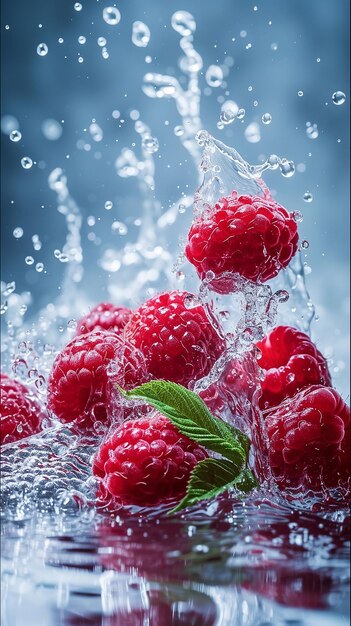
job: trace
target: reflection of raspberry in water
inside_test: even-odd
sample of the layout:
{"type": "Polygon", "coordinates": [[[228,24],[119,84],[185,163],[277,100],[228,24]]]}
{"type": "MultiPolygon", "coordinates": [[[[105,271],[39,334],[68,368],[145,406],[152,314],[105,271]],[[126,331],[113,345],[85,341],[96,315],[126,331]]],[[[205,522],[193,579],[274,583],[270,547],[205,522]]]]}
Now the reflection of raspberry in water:
{"type": "Polygon", "coordinates": [[[1,398],[0,421],[1,419],[0,438],[1,444],[11,443],[40,432],[42,420],[45,416],[37,397],[25,386],[17,381],[12,379],[5,374],[1,374],[0,384],[1,398]]]}

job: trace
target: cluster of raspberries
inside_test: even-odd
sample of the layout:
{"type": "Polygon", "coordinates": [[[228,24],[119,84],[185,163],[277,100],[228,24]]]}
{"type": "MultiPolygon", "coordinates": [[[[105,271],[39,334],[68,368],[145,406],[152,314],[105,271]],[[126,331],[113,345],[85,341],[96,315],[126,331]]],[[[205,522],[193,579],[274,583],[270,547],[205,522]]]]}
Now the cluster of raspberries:
{"type": "MultiPolygon", "coordinates": [[[[65,423],[73,422],[84,429],[94,428],[97,423],[108,424],[123,420],[115,412],[124,411],[123,403],[116,404],[116,383],[127,390],[153,379],[166,379],[192,389],[195,382],[208,374],[227,346],[220,325],[210,308],[198,302],[194,294],[172,290],[151,298],[135,310],[102,302],[78,322],[76,335],[56,357],[48,380],[47,407],[49,414],[65,423]]],[[[258,363],[262,371],[260,406],[263,412],[269,443],[269,463],[277,484],[282,490],[299,489],[317,491],[345,486],[349,479],[348,459],[349,451],[350,411],[332,385],[326,360],[306,334],[292,327],[277,326],[257,345],[258,363]]],[[[202,280],[211,274],[211,289],[220,293],[235,291],[238,276],[256,282],[265,282],[286,267],[298,248],[297,227],[292,215],[270,198],[243,196],[233,192],[194,220],[189,232],[186,253],[202,280]]],[[[97,452],[93,466],[93,473],[100,478],[99,500],[123,504],[152,505],[171,498],[181,498],[185,493],[190,474],[197,463],[208,456],[205,449],[181,434],[168,418],[154,412],[135,417],[130,408],[127,420],[110,435],[97,452]]],[[[43,412],[38,402],[23,385],[2,374],[1,443],[8,443],[41,431],[43,412]]],[[[225,384],[235,393],[245,387],[245,371],[240,374],[229,363],[225,375],[225,384]]],[[[201,395],[213,413],[221,414],[216,390],[214,386],[201,395]]]]}

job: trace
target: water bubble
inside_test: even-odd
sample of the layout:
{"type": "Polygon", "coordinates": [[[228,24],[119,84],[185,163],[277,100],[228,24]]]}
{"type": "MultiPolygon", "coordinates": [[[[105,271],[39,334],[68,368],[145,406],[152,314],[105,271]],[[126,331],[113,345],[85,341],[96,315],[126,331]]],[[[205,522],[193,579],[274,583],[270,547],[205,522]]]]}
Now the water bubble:
{"type": "Polygon", "coordinates": [[[270,167],[270,169],[274,170],[278,169],[278,168],[280,164],[280,160],[278,156],[274,154],[272,154],[268,157],[267,162],[270,167]]]}
{"type": "Polygon", "coordinates": [[[157,139],[157,138],[151,136],[147,136],[142,139],[142,147],[145,152],[149,154],[153,154],[159,150],[159,143],[157,139]]]}
{"type": "Polygon", "coordinates": [[[118,257],[116,251],[112,249],[107,249],[103,254],[102,258],[100,259],[99,264],[105,271],[110,272],[117,272],[121,266],[121,262],[118,257]]]}
{"type": "Polygon", "coordinates": [[[81,3],[77,2],[74,5],[74,10],[78,11],[77,12],[81,11],[83,7],[81,3]]]}
{"type": "Polygon", "coordinates": [[[149,28],[146,24],[141,21],[134,21],[132,28],[132,43],[138,47],[145,47],[149,44],[151,34],[149,28]]]}
{"type": "Polygon", "coordinates": [[[270,113],[265,113],[264,115],[263,113],[261,120],[262,118],[262,123],[266,125],[270,124],[272,120],[272,117],[270,113]]]}
{"type": "Polygon", "coordinates": [[[288,291],[284,290],[279,290],[274,294],[279,303],[283,303],[287,302],[289,298],[289,294],[288,291]]]}
{"type": "Polygon", "coordinates": [[[41,127],[44,137],[49,140],[54,141],[60,138],[62,134],[63,130],[61,124],[56,120],[51,118],[47,118],[49,119],[44,120],[41,127]]]}
{"type": "Polygon", "coordinates": [[[180,270],[176,272],[176,279],[179,281],[183,281],[185,279],[185,275],[183,271],[180,270]]]}
{"type": "Polygon", "coordinates": [[[101,47],[105,46],[107,42],[106,38],[101,36],[97,38],[97,44],[101,47]]]}
{"type": "Polygon", "coordinates": [[[238,118],[236,119],[243,120],[245,116],[245,114],[246,112],[244,108],[240,108],[238,112],[236,117],[238,118]]]}
{"type": "Polygon", "coordinates": [[[239,111],[239,107],[236,102],[235,102],[231,100],[227,100],[222,104],[221,111],[220,120],[223,124],[227,125],[233,122],[237,116],[237,115],[239,111]]]}
{"type": "Polygon", "coordinates": [[[148,54],[145,58],[145,62],[147,63],[151,63],[152,61],[152,57],[149,55],[148,54]]]}
{"type": "Polygon", "coordinates": [[[304,95],[304,92],[301,90],[298,91],[298,96],[301,97],[304,95]]]}
{"type": "Polygon", "coordinates": [[[295,172],[295,166],[293,161],[290,161],[284,158],[282,158],[279,165],[281,173],[284,177],[288,178],[293,176],[295,172]]]}
{"type": "Polygon", "coordinates": [[[300,211],[294,211],[292,214],[294,221],[298,223],[303,221],[303,216],[300,211]]]}
{"type": "Polygon", "coordinates": [[[346,100],[346,96],[344,92],[340,91],[337,91],[332,94],[332,100],[335,105],[340,105],[344,104],[346,100]]]}
{"type": "Polygon", "coordinates": [[[72,319],[67,322],[67,328],[70,330],[76,330],[77,328],[77,321],[74,319],[72,319]]]}
{"type": "Polygon", "coordinates": [[[6,284],[6,287],[2,294],[4,297],[8,297],[10,294],[14,292],[16,288],[16,284],[15,281],[13,281],[11,282],[6,284]]]}
{"type": "Polygon", "coordinates": [[[175,12],[172,16],[171,20],[171,24],[174,30],[178,32],[182,37],[189,37],[196,29],[196,22],[192,14],[186,11],[181,10],[175,12]]]}
{"type": "Polygon", "coordinates": [[[303,200],[307,203],[309,203],[313,201],[313,194],[308,191],[306,192],[305,192],[303,196],[303,200]]]}
{"type": "Polygon", "coordinates": [[[34,258],[31,256],[26,256],[25,259],[25,263],[28,265],[33,265],[34,263],[34,258]]]}
{"type": "Polygon", "coordinates": [[[259,125],[255,122],[252,122],[252,123],[248,125],[244,132],[245,137],[247,141],[251,143],[255,143],[259,142],[261,138],[259,125]]]}
{"type": "Polygon", "coordinates": [[[10,140],[14,142],[18,142],[21,140],[22,136],[21,132],[17,130],[12,130],[9,136],[10,140]]]}
{"type": "Polygon", "coordinates": [[[103,10],[103,18],[106,23],[110,25],[116,25],[120,22],[121,18],[121,15],[119,10],[115,7],[105,7],[103,10]]]}
{"type": "Polygon", "coordinates": [[[183,126],[179,125],[174,127],[174,134],[177,136],[182,136],[184,134],[185,130],[183,126]]]}
{"type": "Polygon", "coordinates": [[[19,123],[17,119],[14,116],[10,115],[4,115],[1,119],[1,130],[4,134],[9,135],[12,131],[20,129],[19,128],[19,123]]]}
{"type": "Polygon", "coordinates": [[[16,227],[13,231],[13,236],[17,239],[21,238],[23,236],[24,232],[22,228],[20,227],[16,227]]]}
{"type": "Polygon", "coordinates": [[[21,160],[21,164],[24,169],[29,169],[32,167],[33,163],[32,159],[29,157],[23,157],[21,160]]]}
{"type": "Polygon", "coordinates": [[[184,305],[187,309],[191,309],[197,307],[200,303],[198,297],[195,295],[189,294],[185,296],[184,301],[184,305]]]}
{"type": "Polygon", "coordinates": [[[64,41],[64,40],[61,36],[59,39],[58,37],[58,41],[61,45],[64,41]]]}
{"type": "MultiPolygon", "coordinates": [[[[113,202],[111,201],[106,201],[104,206],[105,206],[106,211],[107,210],[111,210],[113,207],[113,202]]],[[[95,220],[94,221],[95,223],[95,220]]]]}
{"type": "Polygon", "coordinates": [[[48,47],[46,43],[40,43],[37,47],[37,54],[40,56],[46,56],[48,52],[48,47]]]}
{"type": "Polygon", "coordinates": [[[0,308],[0,314],[3,315],[8,309],[8,302],[6,301],[4,302],[2,302],[0,308]]]}
{"type": "Polygon", "coordinates": [[[276,51],[278,48],[278,44],[274,42],[273,42],[270,47],[271,47],[272,52],[273,51],[276,51]]]}
{"type": "Polygon", "coordinates": [[[83,45],[84,44],[86,43],[86,37],[81,35],[81,36],[78,37],[78,40],[79,44],[83,45]]]}
{"type": "Polygon", "coordinates": [[[309,242],[307,240],[303,240],[301,243],[301,247],[304,249],[310,248],[309,247],[309,242]]]}
{"type": "Polygon", "coordinates": [[[78,57],[78,62],[81,63],[85,62],[84,61],[84,58],[81,56],[78,57]]]}
{"type": "Polygon", "coordinates": [[[128,229],[126,225],[123,223],[118,221],[114,221],[111,226],[111,228],[112,232],[117,233],[124,236],[125,235],[128,233],[128,229]]]}
{"type": "Polygon", "coordinates": [[[311,139],[315,139],[318,138],[319,133],[317,124],[316,123],[312,124],[309,122],[307,122],[306,125],[306,133],[307,137],[311,139]]]}
{"type": "Polygon", "coordinates": [[[179,204],[178,209],[178,211],[180,214],[184,214],[186,211],[186,205],[182,204],[179,204]]]}
{"type": "Polygon", "coordinates": [[[91,136],[94,141],[99,142],[103,139],[103,132],[100,126],[95,122],[93,122],[89,127],[89,131],[91,136]]]}
{"type": "Polygon", "coordinates": [[[102,48],[102,56],[104,59],[108,59],[109,57],[109,53],[106,47],[102,48]]]}
{"type": "Polygon", "coordinates": [[[209,86],[214,88],[218,87],[222,84],[223,78],[223,72],[220,66],[214,65],[210,65],[207,70],[205,75],[206,81],[209,86]]]}

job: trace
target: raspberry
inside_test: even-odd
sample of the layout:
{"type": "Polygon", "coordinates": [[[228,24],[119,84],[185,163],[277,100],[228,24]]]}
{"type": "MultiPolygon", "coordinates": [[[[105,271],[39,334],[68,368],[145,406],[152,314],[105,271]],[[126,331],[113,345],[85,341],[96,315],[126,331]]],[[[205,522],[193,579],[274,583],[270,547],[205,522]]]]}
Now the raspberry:
{"type": "Polygon", "coordinates": [[[1,418],[0,441],[1,444],[11,443],[39,432],[44,415],[43,411],[37,398],[31,393],[27,387],[17,381],[13,380],[5,374],[1,374],[0,383],[1,397],[0,420],[1,418]]]}
{"type": "Polygon", "coordinates": [[[262,409],[268,408],[277,405],[287,397],[291,397],[299,390],[310,385],[316,384],[330,386],[331,380],[326,361],[315,345],[306,334],[294,328],[286,326],[277,326],[264,339],[256,344],[262,353],[258,358],[259,366],[265,371],[262,383],[262,396],[260,400],[260,405],[262,409]]]}
{"type": "Polygon", "coordinates": [[[132,310],[128,308],[114,305],[110,303],[100,303],[95,307],[86,315],[78,321],[76,336],[81,335],[94,330],[105,330],[120,335],[122,331],[128,322],[132,314],[132,310]]]}
{"type": "Polygon", "coordinates": [[[186,305],[196,297],[186,292],[170,291],[149,299],[136,310],[126,328],[126,334],[135,346],[142,351],[145,356],[149,371],[155,378],[164,379],[188,386],[191,381],[199,379],[208,374],[217,359],[225,347],[225,343],[219,334],[219,328],[214,320],[210,320],[204,307],[199,304],[188,309],[186,305]]]}
{"type": "Polygon", "coordinates": [[[209,271],[214,274],[211,286],[217,293],[229,293],[234,290],[237,280],[232,274],[238,274],[245,278],[255,282],[264,282],[276,276],[281,269],[286,267],[296,252],[298,239],[297,226],[291,214],[271,198],[267,197],[239,195],[235,190],[229,196],[221,199],[214,206],[206,210],[196,218],[189,231],[185,253],[188,259],[195,267],[200,278],[204,279],[209,271]]]}
{"type": "Polygon", "coordinates": [[[116,335],[101,331],[93,331],[72,339],[58,355],[55,360],[48,380],[48,407],[62,422],[71,422],[75,420],[81,425],[91,426],[91,422],[98,421],[105,422],[107,418],[107,406],[111,384],[109,384],[108,367],[113,370],[113,381],[128,389],[145,382],[146,378],[144,367],[144,360],[140,352],[116,335]]]}
{"type": "Polygon", "coordinates": [[[99,449],[95,457],[93,465],[93,473],[102,479],[100,499],[108,502],[112,501],[116,504],[132,504],[142,506],[151,506],[172,498],[179,499],[185,495],[187,484],[192,470],[199,461],[208,457],[206,451],[196,443],[181,434],[168,418],[156,412],[151,416],[125,421],[99,449]]]}
{"type": "Polygon", "coordinates": [[[265,416],[266,427],[269,440],[269,461],[272,472],[278,486],[283,490],[299,490],[303,496],[307,491],[318,492],[336,488],[349,489],[350,474],[349,461],[350,444],[349,440],[350,430],[350,410],[334,388],[317,385],[304,389],[278,406],[268,411],[265,416]]]}

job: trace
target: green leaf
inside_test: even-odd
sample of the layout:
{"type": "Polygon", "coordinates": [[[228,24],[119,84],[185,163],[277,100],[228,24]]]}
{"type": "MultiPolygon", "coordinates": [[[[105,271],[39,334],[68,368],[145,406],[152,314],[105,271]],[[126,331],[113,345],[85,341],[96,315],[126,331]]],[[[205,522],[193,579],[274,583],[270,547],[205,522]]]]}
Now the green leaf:
{"type": "Polygon", "coordinates": [[[250,470],[244,470],[244,472],[240,472],[240,468],[234,463],[228,460],[207,459],[198,463],[195,467],[192,473],[187,487],[187,491],[185,496],[179,504],[167,514],[172,514],[188,506],[194,505],[200,501],[211,499],[217,496],[232,487],[241,489],[244,483],[245,489],[249,484],[249,477],[243,477],[243,474],[250,473],[252,478],[251,485],[255,481],[250,470]]]}
{"type": "Polygon", "coordinates": [[[156,380],[144,384],[132,390],[127,392],[119,388],[122,394],[128,398],[142,398],[165,415],[176,425],[180,432],[208,449],[220,454],[234,463],[241,469],[246,465],[248,458],[248,452],[251,441],[243,433],[211,414],[203,400],[195,393],[178,384],[163,380],[156,380]]]}

